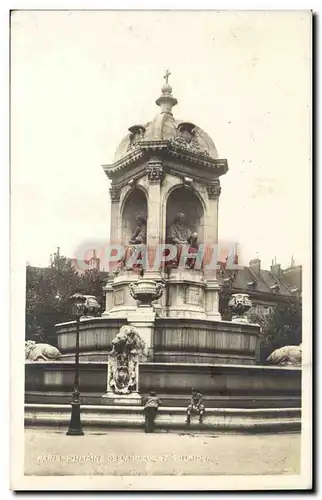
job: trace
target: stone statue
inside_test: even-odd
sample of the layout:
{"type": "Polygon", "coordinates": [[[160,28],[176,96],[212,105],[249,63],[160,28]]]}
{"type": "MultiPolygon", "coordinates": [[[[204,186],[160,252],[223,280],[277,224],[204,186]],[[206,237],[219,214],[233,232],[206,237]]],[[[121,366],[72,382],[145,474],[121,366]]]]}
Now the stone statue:
{"type": "MultiPolygon", "coordinates": [[[[190,230],[184,222],[185,218],[185,214],[182,212],[178,212],[175,217],[173,222],[169,229],[168,236],[168,242],[177,246],[177,256],[175,264],[179,264],[180,258],[182,251],[182,246],[189,245],[188,253],[197,253],[198,247],[197,243],[198,237],[197,233],[190,230]]],[[[185,264],[187,268],[194,268],[194,259],[188,259],[185,264]]]]}
{"type": "Polygon", "coordinates": [[[34,341],[29,340],[25,342],[25,359],[31,361],[35,361],[42,360],[44,361],[55,360],[61,356],[60,351],[55,347],[48,344],[42,343],[36,344],[36,342],[34,341]]]}
{"type": "Polygon", "coordinates": [[[168,239],[170,243],[178,245],[190,244],[192,247],[196,247],[198,237],[196,232],[192,232],[186,225],[184,222],[185,216],[184,212],[178,212],[175,217],[173,222],[169,229],[168,239]]]}
{"type": "Polygon", "coordinates": [[[136,218],[137,226],[130,239],[129,242],[131,245],[144,244],[146,243],[146,222],[144,218],[140,215],[137,215],[136,218]]]}
{"type": "Polygon", "coordinates": [[[282,347],[273,351],[267,358],[267,362],[271,364],[284,365],[301,365],[302,361],[302,344],[298,345],[291,345],[282,347]]]}
{"type": "Polygon", "coordinates": [[[141,215],[137,215],[136,218],[137,225],[135,230],[132,235],[129,241],[129,245],[126,249],[124,257],[119,261],[118,265],[118,269],[124,268],[131,269],[135,269],[139,270],[143,267],[139,264],[135,264],[137,260],[141,260],[143,256],[140,246],[146,244],[146,221],[141,215]]]}
{"type": "Polygon", "coordinates": [[[135,327],[128,325],[124,325],[116,336],[112,343],[112,350],[109,354],[108,379],[108,392],[112,392],[115,394],[123,395],[130,394],[138,391],[138,366],[139,358],[145,354],[145,344],[135,327]]]}

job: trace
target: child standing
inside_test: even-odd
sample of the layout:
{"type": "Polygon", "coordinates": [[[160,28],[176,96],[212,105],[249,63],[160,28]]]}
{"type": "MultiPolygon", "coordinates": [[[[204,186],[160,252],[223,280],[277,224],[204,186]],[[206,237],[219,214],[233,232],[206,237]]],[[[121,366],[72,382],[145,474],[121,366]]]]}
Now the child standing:
{"type": "Polygon", "coordinates": [[[158,408],[161,404],[161,401],[157,396],[156,392],[152,391],[150,391],[149,396],[146,397],[144,402],[145,424],[145,432],[148,433],[154,432],[155,426],[155,420],[158,409],[158,408]]]}

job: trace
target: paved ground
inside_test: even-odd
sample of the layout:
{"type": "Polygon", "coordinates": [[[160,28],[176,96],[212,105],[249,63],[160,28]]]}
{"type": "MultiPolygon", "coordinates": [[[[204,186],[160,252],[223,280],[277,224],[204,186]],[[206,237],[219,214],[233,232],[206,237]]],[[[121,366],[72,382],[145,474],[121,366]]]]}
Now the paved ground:
{"type": "Polygon", "coordinates": [[[25,475],[166,475],[247,474],[300,474],[300,434],[244,435],[227,435],[175,433],[162,433],[148,434],[136,431],[87,431],[83,437],[66,436],[63,430],[27,429],[25,433],[25,475]]]}

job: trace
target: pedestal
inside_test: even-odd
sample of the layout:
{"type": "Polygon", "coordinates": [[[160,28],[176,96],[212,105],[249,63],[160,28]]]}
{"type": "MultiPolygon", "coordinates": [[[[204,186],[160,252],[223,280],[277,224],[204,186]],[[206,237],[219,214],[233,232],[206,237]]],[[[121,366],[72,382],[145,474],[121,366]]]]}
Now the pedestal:
{"type": "Polygon", "coordinates": [[[109,405],[121,406],[123,405],[132,406],[136,406],[141,405],[141,397],[138,392],[134,392],[126,395],[122,395],[116,394],[112,392],[108,392],[101,397],[104,399],[104,404],[109,405]]]}
{"type": "Polygon", "coordinates": [[[185,318],[206,319],[206,314],[204,306],[204,292],[206,284],[203,279],[202,271],[186,269],[181,270],[177,269],[172,269],[167,280],[168,295],[167,296],[166,315],[170,318],[185,318]]]}
{"type": "Polygon", "coordinates": [[[207,316],[207,319],[215,321],[221,321],[221,315],[219,312],[219,292],[220,288],[217,280],[207,280],[205,291],[205,308],[207,316]]]}
{"type": "Polygon", "coordinates": [[[137,302],[130,294],[129,287],[130,283],[137,282],[139,276],[138,272],[125,270],[120,272],[111,285],[112,292],[108,288],[108,293],[113,293],[113,299],[110,303],[112,307],[108,311],[106,310],[103,315],[113,318],[127,318],[129,312],[137,310],[137,302]]]}
{"type": "Polygon", "coordinates": [[[109,316],[109,312],[113,307],[114,304],[113,303],[114,292],[112,284],[114,282],[107,282],[103,288],[103,292],[105,293],[105,310],[102,314],[102,318],[103,317],[109,316]]]}
{"type": "Polygon", "coordinates": [[[146,345],[147,355],[148,361],[153,361],[153,344],[154,326],[156,315],[154,308],[149,306],[139,306],[136,311],[129,312],[127,320],[129,324],[135,326],[138,330],[142,339],[143,339],[146,345]]]}
{"type": "Polygon", "coordinates": [[[231,321],[233,323],[241,323],[245,324],[249,323],[249,321],[246,315],[233,315],[231,321]]]}

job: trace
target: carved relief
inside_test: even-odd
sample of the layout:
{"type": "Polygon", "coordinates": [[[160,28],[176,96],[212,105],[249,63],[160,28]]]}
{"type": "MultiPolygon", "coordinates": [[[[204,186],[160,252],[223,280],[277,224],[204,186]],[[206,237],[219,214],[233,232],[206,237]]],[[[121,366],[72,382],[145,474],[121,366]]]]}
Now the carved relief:
{"type": "Polygon", "coordinates": [[[243,294],[239,293],[240,294],[233,294],[228,304],[229,308],[231,309],[233,314],[232,318],[232,322],[243,323],[247,323],[249,322],[248,318],[246,314],[252,307],[252,303],[247,294],[243,294]]]}
{"type": "Polygon", "coordinates": [[[148,179],[150,183],[159,183],[162,181],[163,175],[163,171],[162,162],[160,161],[150,161],[147,167],[148,179]]]}
{"type": "Polygon", "coordinates": [[[196,128],[194,124],[186,122],[188,123],[182,123],[177,127],[177,133],[175,137],[170,139],[174,144],[196,154],[201,154],[205,156],[209,156],[208,150],[202,150],[196,135],[196,128]]]}
{"type": "Polygon", "coordinates": [[[158,300],[162,296],[164,288],[164,283],[160,282],[156,282],[152,280],[141,278],[135,283],[130,283],[129,287],[130,295],[136,300],[140,301],[141,304],[151,306],[152,302],[158,300]]]}
{"type": "Polygon", "coordinates": [[[213,181],[208,185],[207,186],[208,195],[210,199],[218,199],[221,193],[221,188],[219,179],[215,179],[217,180],[213,181]]]}
{"type": "Polygon", "coordinates": [[[110,197],[112,202],[118,202],[120,199],[120,189],[115,187],[111,187],[110,190],[110,197]]]}
{"type": "Polygon", "coordinates": [[[196,305],[200,305],[201,301],[201,290],[197,287],[196,287],[191,286],[186,289],[185,300],[185,302],[188,304],[196,305]]]}
{"type": "Polygon", "coordinates": [[[108,363],[108,392],[112,392],[115,394],[130,394],[133,392],[138,390],[138,370],[139,358],[145,354],[145,344],[138,331],[134,326],[124,325],[116,336],[112,342],[112,350],[109,354],[108,363]]]}
{"type": "Polygon", "coordinates": [[[135,125],[131,127],[130,126],[129,130],[131,133],[130,137],[130,141],[128,145],[127,150],[128,151],[138,148],[143,140],[144,139],[145,127],[144,127],[140,125],[135,125]]]}
{"type": "Polygon", "coordinates": [[[114,304],[115,306],[124,304],[124,290],[122,289],[120,290],[116,290],[114,294],[114,304]]]}

